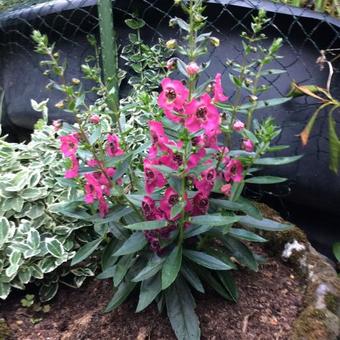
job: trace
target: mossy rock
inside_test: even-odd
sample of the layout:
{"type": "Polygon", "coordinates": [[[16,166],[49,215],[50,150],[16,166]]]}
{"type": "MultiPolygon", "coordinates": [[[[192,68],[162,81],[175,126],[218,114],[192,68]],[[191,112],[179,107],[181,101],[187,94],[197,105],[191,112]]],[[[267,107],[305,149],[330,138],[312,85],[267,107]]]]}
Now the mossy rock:
{"type": "Polygon", "coordinates": [[[323,339],[332,340],[336,340],[338,335],[339,327],[339,321],[338,317],[326,309],[318,309],[310,306],[304,310],[294,324],[294,332],[293,330],[292,340],[319,340],[323,339]]]}
{"type": "Polygon", "coordinates": [[[8,339],[11,335],[11,331],[5,320],[6,319],[0,318],[0,340],[4,340],[8,339]]]}

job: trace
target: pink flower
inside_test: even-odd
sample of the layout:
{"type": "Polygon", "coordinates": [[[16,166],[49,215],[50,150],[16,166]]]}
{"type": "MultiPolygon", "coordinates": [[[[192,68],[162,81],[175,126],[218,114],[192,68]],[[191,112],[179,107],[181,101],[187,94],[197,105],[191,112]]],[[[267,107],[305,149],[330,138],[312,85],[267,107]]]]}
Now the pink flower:
{"type": "Polygon", "coordinates": [[[206,196],[210,196],[209,195],[214,186],[216,178],[216,172],[215,168],[210,168],[208,169],[203,171],[201,175],[201,179],[199,181],[198,179],[194,180],[195,187],[196,187],[198,191],[199,191],[206,196]]]}
{"type": "Polygon", "coordinates": [[[245,125],[242,121],[238,120],[236,120],[236,121],[233,125],[233,127],[234,131],[239,132],[240,132],[244,129],[245,125]]]}
{"type": "Polygon", "coordinates": [[[77,158],[73,155],[70,157],[72,164],[71,168],[66,171],[64,177],[68,179],[70,179],[78,177],[79,169],[79,162],[77,158]]]}
{"type": "Polygon", "coordinates": [[[95,124],[93,125],[97,125],[100,121],[100,116],[96,114],[95,114],[91,116],[90,119],[90,123],[95,124]]]}
{"type": "Polygon", "coordinates": [[[177,153],[175,153],[169,150],[168,152],[159,158],[159,164],[164,165],[172,169],[176,170],[180,169],[179,168],[183,163],[183,159],[181,154],[177,153]]]}
{"type": "Polygon", "coordinates": [[[99,183],[96,179],[93,174],[88,173],[84,175],[86,181],[85,188],[85,203],[90,204],[94,203],[94,201],[102,197],[102,192],[101,187],[99,183]]]}
{"type": "Polygon", "coordinates": [[[248,152],[252,152],[254,149],[254,143],[249,139],[243,140],[243,143],[242,143],[244,150],[248,152]]]}
{"type": "Polygon", "coordinates": [[[145,189],[147,194],[152,194],[156,187],[160,188],[162,187],[166,184],[166,180],[165,178],[161,173],[161,172],[156,169],[152,168],[152,165],[149,160],[146,159],[144,162],[144,171],[145,185],[145,189]]]}
{"type": "Polygon", "coordinates": [[[77,151],[79,142],[77,136],[77,134],[69,134],[71,135],[62,136],[60,137],[61,145],[60,149],[64,156],[68,157],[73,156],[74,156],[77,151]]]}
{"type": "Polygon", "coordinates": [[[201,192],[199,192],[194,196],[193,201],[193,209],[192,214],[193,216],[204,215],[207,213],[209,206],[209,201],[208,196],[207,196],[201,192]]]}
{"type": "Polygon", "coordinates": [[[229,197],[231,193],[231,191],[232,185],[229,183],[226,184],[221,187],[221,191],[225,196],[229,197]]]}
{"type": "Polygon", "coordinates": [[[113,157],[118,156],[124,154],[123,150],[121,148],[120,150],[119,139],[117,135],[108,134],[110,135],[107,135],[107,139],[106,148],[105,147],[106,152],[109,157],[113,157]]]}
{"type": "Polygon", "coordinates": [[[219,102],[224,102],[228,100],[229,98],[229,97],[224,95],[223,91],[222,82],[222,75],[219,73],[217,73],[215,78],[214,93],[214,102],[218,103],[219,102]]]}
{"type": "Polygon", "coordinates": [[[109,207],[105,199],[104,198],[100,198],[102,199],[99,199],[99,211],[101,218],[103,218],[107,215],[109,211],[109,207]]]}
{"type": "Polygon", "coordinates": [[[52,123],[53,126],[55,131],[58,131],[62,126],[62,120],[60,119],[56,120],[55,119],[52,123]]]}
{"type": "Polygon", "coordinates": [[[169,78],[166,78],[161,81],[162,91],[158,98],[158,103],[159,107],[165,110],[171,111],[175,109],[180,110],[188,98],[189,92],[187,88],[181,82],[177,80],[173,80],[169,78]]]}
{"type": "Polygon", "coordinates": [[[142,209],[144,216],[146,220],[155,220],[156,218],[156,214],[157,210],[155,202],[153,199],[147,196],[145,196],[142,203],[142,209]]]}
{"type": "Polygon", "coordinates": [[[171,210],[179,201],[180,196],[179,195],[173,188],[169,187],[170,188],[167,188],[165,192],[164,197],[160,202],[160,206],[161,210],[165,213],[166,218],[170,220],[171,214],[171,210]]]}
{"type": "Polygon", "coordinates": [[[238,160],[232,159],[227,163],[225,172],[224,173],[224,177],[227,182],[233,181],[236,182],[241,182],[243,179],[243,168],[242,163],[238,160]]]}
{"type": "Polygon", "coordinates": [[[193,76],[197,74],[199,72],[200,68],[196,62],[191,62],[186,66],[186,70],[189,76],[193,76]]]}
{"type": "Polygon", "coordinates": [[[193,133],[198,131],[204,129],[207,134],[211,133],[211,131],[219,131],[219,126],[221,120],[220,115],[215,106],[211,104],[211,99],[208,94],[204,94],[199,100],[192,100],[186,107],[186,112],[189,116],[185,123],[186,128],[193,133]]]}
{"type": "Polygon", "coordinates": [[[200,148],[196,153],[192,153],[189,158],[187,163],[187,167],[189,170],[194,168],[199,165],[199,164],[204,157],[205,157],[206,153],[205,149],[204,148],[200,148]]]}
{"type": "Polygon", "coordinates": [[[167,118],[173,122],[183,124],[183,123],[187,117],[183,109],[177,109],[172,110],[164,109],[164,113],[167,118]]]}

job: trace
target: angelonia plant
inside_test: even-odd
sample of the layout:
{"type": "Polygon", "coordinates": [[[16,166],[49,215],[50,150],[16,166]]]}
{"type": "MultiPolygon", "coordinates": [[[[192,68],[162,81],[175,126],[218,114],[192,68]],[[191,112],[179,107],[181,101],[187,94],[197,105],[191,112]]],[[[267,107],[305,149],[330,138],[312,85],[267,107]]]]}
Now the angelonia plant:
{"type": "MultiPolygon", "coordinates": [[[[256,100],[241,109],[228,110],[228,98],[222,86],[222,74],[216,74],[213,80],[200,84],[200,75],[209,65],[200,63],[200,57],[207,53],[209,45],[218,46],[219,40],[208,33],[202,33],[205,20],[202,0],[175,1],[189,17],[188,23],[179,17],[171,20],[171,26],[178,25],[184,33],[183,42],[172,39],[166,43],[166,47],[184,58],[172,57],[165,66],[170,73],[160,83],[160,93],[152,96],[157,108],[148,123],[149,136],[145,136],[145,143],[137,148],[130,148],[126,140],[128,132],[121,123],[127,111],[111,112],[108,105],[101,111],[94,105],[86,104],[77,81],[68,86],[64,80],[64,71],[58,73],[63,85],[51,84],[65,93],[64,109],[73,113],[77,121],[75,125],[62,124],[58,126],[60,149],[66,164],[65,178],[78,187],[77,196],[68,202],[50,205],[51,211],[92,222],[98,237],[80,248],[72,259],[72,264],[77,264],[88,259],[99,247],[103,247],[99,279],[113,279],[114,294],[105,311],[113,311],[136,289],[140,290],[136,312],[142,311],[154,301],[161,312],[165,307],[177,339],[200,339],[199,321],[195,311],[195,302],[191,289],[203,294],[208,285],[225,299],[237,301],[238,295],[232,272],[243,267],[256,271],[264,259],[255,253],[249,242],[266,242],[256,230],[277,231],[288,229],[290,225],[265,219],[255,204],[241,195],[246,183],[269,184],[283,182],[284,178],[269,176],[254,176],[261,166],[286,164],[295,161],[299,157],[266,157],[266,153],[279,150],[271,146],[273,139],[281,133],[271,118],[258,122],[253,119],[253,112],[261,107],[256,100]],[[182,79],[171,78],[170,71],[180,70],[182,79]],[[242,141],[234,148],[231,142],[236,135],[242,141]],[[237,116],[248,109],[247,122],[237,116]],[[117,118],[114,125],[111,116],[117,118]]],[[[42,36],[35,35],[41,52],[52,57],[47,66],[60,71],[58,62],[42,36]]],[[[251,91],[258,95],[256,83],[251,91]]],[[[264,20],[264,12],[258,16],[264,20]]],[[[264,71],[265,61],[260,72],[264,71]]]]}

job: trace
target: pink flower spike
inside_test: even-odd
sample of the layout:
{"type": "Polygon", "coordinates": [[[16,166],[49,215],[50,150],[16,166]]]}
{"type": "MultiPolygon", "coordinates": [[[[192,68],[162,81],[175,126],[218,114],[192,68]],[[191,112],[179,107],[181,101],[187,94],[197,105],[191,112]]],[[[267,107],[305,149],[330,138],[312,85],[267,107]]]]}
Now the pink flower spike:
{"type": "Polygon", "coordinates": [[[203,129],[208,133],[212,131],[218,132],[221,119],[220,115],[215,106],[211,103],[211,99],[208,94],[204,94],[199,100],[192,100],[186,107],[186,112],[189,116],[185,122],[185,126],[189,131],[193,133],[203,129]]]}
{"type": "MultiPolygon", "coordinates": [[[[165,213],[166,218],[169,220],[171,219],[171,211],[172,207],[176,205],[179,201],[179,195],[173,188],[169,187],[170,188],[167,188],[165,192],[164,197],[160,202],[160,206],[161,210],[165,213]]],[[[177,216],[174,218],[175,219],[177,216]]]]}
{"type": "Polygon", "coordinates": [[[109,134],[107,137],[107,141],[105,151],[106,149],[106,152],[109,157],[113,157],[118,156],[124,154],[123,150],[120,149],[119,140],[118,136],[116,135],[109,134]]]}
{"type": "Polygon", "coordinates": [[[72,179],[78,177],[79,173],[79,163],[78,159],[74,156],[70,156],[72,157],[70,158],[72,162],[72,167],[65,172],[65,176],[64,177],[68,179],[72,179]]]}
{"type": "Polygon", "coordinates": [[[77,136],[77,134],[69,134],[71,135],[62,136],[60,137],[61,145],[60,149],[63,154],[63,155],[67,157],[74,156],[77,151],[79,142],[77,136]]]}
{"type": "Polygon", "coordinates": [[[145,187],[146,193],[150,195],[157,187],[159,188],[163,187],[166,183],[167,182],[165,178],[161,173],[161,172],[156,169],[153,169],[152,166],[148,160],[144,160],[144,167],[145,187]]]}
{"type": "Polygon", "coordinates": [[[243,179],[243,168],[242,164],[239,160],[231,159],[226,166],[226,169],[224,173],[224,177],[227,182],[233,181],[236,182],[241,182],[243,179]]]}
{"type": "Polygon", "coordinates": [[[242,145],[245,151],[250,152],[252,152],[254,149],[254,143],[249,139],[247,139],[243,141],[242,145]]]}
{"type": "Polygon", "coordinates": [[[205,157],[206,153],[205,149],[204,148],[200,148],[196,153],[191,154],[188,160],[187,165],[188,170],[192,169],[199,165],[200,161],[205,157]]]}
{"type": "Polygon", "coordinates": [[[93,125],[97,125],[100,121],[100,116],[96,114],[95,114],[91,116],[90,119],[90,123],[95,124],[93,125]]]}
{"type": "Polygon", "coordinates": [[[187,88],[181,82],[177,80],[173,80],[169,78],[165,78],[161,83],[162,88],[162,92],[160,94],[158,98],[158,104],[160,108],[171,111],[175,109],[180,110],[188,98],[189,92],[187,88]]]}
{"type": "Polygon", "coordinates": [[[197,74],[199,72],[200,68],[196,62],[191,62],[186,66],[186,70],[189,76],[193,76],[197,74]]]}
{"type": "Polygon", "coordinates": [[[229,97],[224,95],[223,91],[222,82],[222,75],[219,73],[217,73],[215,78],[214,93],[214,102],[218,103],[219,102],[224,102],[228,100],[229,98],[229,97]]]}
{"type": "Polygon", "coordinates": [[[242,121],[238,120],[236,120],[236,121],[233,125],[233,127],[234,131],[239,132],[240,132],[244,129],[245,125],[242,121]]]}

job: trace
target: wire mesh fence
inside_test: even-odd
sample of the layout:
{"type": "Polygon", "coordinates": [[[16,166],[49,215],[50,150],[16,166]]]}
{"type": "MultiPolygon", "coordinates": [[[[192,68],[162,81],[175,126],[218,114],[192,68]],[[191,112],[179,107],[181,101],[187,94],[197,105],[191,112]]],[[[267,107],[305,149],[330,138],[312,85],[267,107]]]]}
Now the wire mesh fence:
{"type": "MultiPolygon", "coordinates": [[[[281,95],[287,90],[287,86],[280,86],[283,82],[287,84],[293,80],[305,83],[319,81],[324,81],[324,75],[320,74],[314,62],[322,50],[337,49],[340,45],[340,20],[322,13],[318,13],[306,8],[296,8],[287,6],[281,3],[273,3],[268,1],[248,0],[244,1],[236,0],[213,0],[208,2],[207,9],[207,31],[212,30],[220,38],[222,49],[211,50],[209,57],[212,61],[213,68],[225,71],[225,62],[227,58],[239,58],[242,52],[239,35],[243,31],[249,31],[252,16],[260,8],[264,8],[268,11],[271,21],[266,33],[271,37],[282,37],[284,41],[284,47],[282,53],[285,58],[277,65],[287,70],[287,75],[268,80],[269,84],[281,95]]],[[[66,55],[70,49],[74,52],[77,45],[84,53],[86,36],[91,33],[98,34],[98,20],[96,4],[95,0],[59,0],[40,3],[41,1],[28,2],[18,8],[0,13],[0,34],[1,66],[0,75],[2,84],[4,88],[4,69],[18,57],[19,62],[29,61],[34,55],[33,48],[30,36],[33,29],[37,29],[49,35],[50,40],[59,44],[61,50],[66,49],[66,55]]],[[[180,10],[172,1],[149,0],[127,1],[118,1],[113,2],[118,39],[120,47],[125,44],[128,30],[124,23],[124,19],[134,16],[144,18],[146,25],[141,32],[143,37],[149,44],[156,43],[159,38],[167,39],[174,36],[178,33],[168,27],[169,20],[175,15],[181,15],[180,10]]],[[[339,90],[335,81],[335,92],[339,90]]]]}
{"type": "MultiPolygon", "coordinates": [[[[60,99],[56,93],[48,92],[45,88],[47,81],[42,74],[39,64],[40,59],[34,51],[31,35],[34,29],[47,34],[68,61],[68,73],[70,77],[81,77],[81,65],[86,57],[93,52],[86,38],[88,34],[94,34],[99,40],[99,20],[96,0],[57,0],[48,2],[30,1],[9,11],[0,13],[0,86],[4,92],[4,98],[2,125],[10,127],[11,131],[18,131],[18,139],[22,138],[24,129],[30,130],[40,115],[30,108],[31,97],[39,101],[50,97],[50,120],[60,118],[73,119],[53,107],[60,99]]],[[[241,32],[250,30],[252,16],[256,14],[259,8],[264,8],[271,19],[265,30],[269,42],[274,38],[280,37],[284,40],[281,54],[283,58],[275,61],[273,68],[287,70],[285,74],[265,77],[264,82],[271,87],[267,97],[286,96],[293,80],[301,84],[316,84],[324,87],[328,77],[327,69],[322,71],[315,62],[322,50],[334,50],[334,65],[335,71],[332,84],[332,92],[335,96],[340,93],[340,70],[339,66],[340,58],[336,59],[340,45],[340,20],[326,14],[313,11],[308,8],[290,7],[278,2],[254,0],[208,0],[205,13],[207,25],[206,31],[211,31],[222,41],[219,48],[211,48],[206,58],[212,61],[206,76],[220,72],[224,74],[224,85],[232,101],[232,87],[228,77],[227,59],[240,60],[242,55],[241,32]]],[[[302,130],[316,105],[302,98],[274,108],[269,112],[283,128],[281,136],[277,143],[291,145],[290,154],[305,153],[304,163],[289,167],[289,177],[295,179],[303,190],[313,187],[320,193],[331,180],[336,184],[332,186],[334,195],[328,192],[329,199],[325,205],[337,201],[337,189],[340,183],[333,175],[323,169],[328,169],[328,152],[327,119],[322,119],[317,122],[311,139],[311,147],[303,150],[297,136],[302,130]],[[310,180],[318,177],[317,187],[310,180]],[[312,164],[323,164],[316,168],[312,164]]],[[[128,35],[132,30],[125,25],[125,19],[136,17],[142,18],[146,24],[141,31],[142,38],[148,45],[157,44],[160,38],[165,41],[178,36],[180,30],[169,27],[169,20],[175,16],[184,17],[180,7],[176,6],[173,1],[157,0],[117,0],[112,2],[119,51],[119,55],[128,42],[128,35]]],[[[129,91],[128,80],[134,75],[134,71],[126,66],[125,61],[119,58],[120,67],[127,71],[127,75],[120,88],[122,98],[129,91]]],[[[306,195],[296,200],[306,200],[306,195]]]]}

